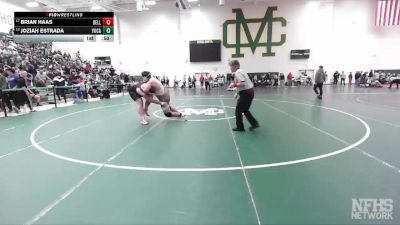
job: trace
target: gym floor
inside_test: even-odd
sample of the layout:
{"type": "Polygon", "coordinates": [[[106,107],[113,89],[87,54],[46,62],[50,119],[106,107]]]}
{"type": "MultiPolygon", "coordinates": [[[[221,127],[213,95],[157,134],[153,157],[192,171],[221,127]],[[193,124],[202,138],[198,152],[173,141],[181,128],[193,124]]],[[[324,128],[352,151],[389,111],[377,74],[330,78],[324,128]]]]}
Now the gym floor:
{"type": "MultiPolygon", "coordinates": [[[[318,100],[310,87],[258,88],[251,110],[261,126],[258,130],[234,133],[230,130],[235,126],[233,93],[217,88],[208,93],[203,89],[171,89],[172,104],[187,113],[187,121],[166,119],[156,105],[151,106],[150,126],[140,126],[135,103],[128,96],[28,114],[19,117],[0,118],[0,224],[400,224],[400,150],[399,146],[400,122],[400,92],[395,89],[381,89],[326,86],[323,100],[318,100]],[[392,220],[359,219],[352,218],[354,199],[391,199],[393,203],[392,220]]],[[[250,126],[244,118],[246,127],[250,126]]]]}

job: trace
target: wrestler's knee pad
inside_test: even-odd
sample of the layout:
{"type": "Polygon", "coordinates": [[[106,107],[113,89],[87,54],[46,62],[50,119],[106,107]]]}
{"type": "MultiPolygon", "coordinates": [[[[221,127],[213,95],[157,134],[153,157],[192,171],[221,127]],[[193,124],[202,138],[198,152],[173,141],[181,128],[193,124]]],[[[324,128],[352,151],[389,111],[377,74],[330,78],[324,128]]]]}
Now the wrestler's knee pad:
{"type": "Polygon", "coordinates": [[[170,112],[166,113],[163,114],[167,117],[172,117],[172,113],[170,112]]]}

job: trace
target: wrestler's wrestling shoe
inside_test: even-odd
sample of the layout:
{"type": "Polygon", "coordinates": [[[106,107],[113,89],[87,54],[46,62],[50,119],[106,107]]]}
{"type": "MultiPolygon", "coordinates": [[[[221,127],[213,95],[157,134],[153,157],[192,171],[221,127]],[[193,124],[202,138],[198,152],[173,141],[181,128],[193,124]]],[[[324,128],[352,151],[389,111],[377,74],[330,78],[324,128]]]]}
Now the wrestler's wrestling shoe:
{"type": "Polygon", "coordinates": [[[142,125],[148,125],[149,123],[149,122],[145,120],[141,120],[140,123],[142,125]]]}

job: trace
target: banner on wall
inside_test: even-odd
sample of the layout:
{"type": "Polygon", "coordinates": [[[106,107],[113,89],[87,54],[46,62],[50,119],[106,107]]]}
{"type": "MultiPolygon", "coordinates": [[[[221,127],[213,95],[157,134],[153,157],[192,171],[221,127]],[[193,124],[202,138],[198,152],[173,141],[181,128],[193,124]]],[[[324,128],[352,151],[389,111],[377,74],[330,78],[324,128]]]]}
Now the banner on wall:
{"type": "Polygon", "coordinates": [[[273,28],[277,22],[281,27],[286,27],[287,22],[285,18],[281,17],[274,17],[274,11],[278,11],[278,7],[269,7],[268,8],[263,18],[245,18],[243,11],[239,8],[231,10],[236,14],[236,19],[230,20],[226,20],[223,25],[223,44],[225,48],[231,48],[235,49],[235,53],[231,57],[236,58],[244,57],[244,54],[241,52],[243,48],[250,48],[253,55],[258,47],[265,47],[265,51],[262,55],[263,57],[270,56],[275,56],[275,53],[271,51],[273,47],[282,46],[286,41],[286,34],[281,34],[280,40],[274,41],[272,37],[273,37],[273,28]],[[252,37],[250,30],[248,25],[253,23],[259,23],[260,25],[259,29],[255,37],[252,37]],[[236,34],[235,41],[234,43],[228,43],[228,34],[236,34]],[[241,43],[243,31],[248,43],[241,43]],[[228,32],[228,28],[235,26],[235,32],[228,32]],[[262,41],[261,38],[263,35],[266,31],[267,40],[262,41]],[[265,30],[266,26],[268,28],[265,30]]]}
{"type": "Polygon", "coordinates": [[[14,23],[14,19],[13,12],[8,12],[3,10],[5,9],[4,8],[0,9],[0,33],[6,33],[8,34],[13,27],[14,23]]]}
{"type": "Polygon", "coordinates": [[[14,12],[19,11],[26,11],[26,9],[20,7],[12,4],[10,0],[10,3],[5,1],[0,1],[0,33],[2,33],[9,34],[10,30],[14,27],[14,12]]]}

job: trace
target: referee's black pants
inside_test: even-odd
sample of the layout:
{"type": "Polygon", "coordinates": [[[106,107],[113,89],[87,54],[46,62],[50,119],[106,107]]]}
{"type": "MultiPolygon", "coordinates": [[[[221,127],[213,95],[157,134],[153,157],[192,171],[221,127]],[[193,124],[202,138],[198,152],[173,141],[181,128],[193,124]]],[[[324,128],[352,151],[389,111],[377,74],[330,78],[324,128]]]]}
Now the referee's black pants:
{"type": "Polygon", "coordinates": [[[244,129],[243,120],[243,113],[253,128],[259,125],[257,121],[253,116],[249,110],[251,106],[252,101],[254,97],[254,90],[252,87],[251,89],[243,90],[238,93],[239,94],[239,98],[237,102],[235,113],[236,119],[236,123],[237,129],[242,130],[244,129]]]}
{"type": "Polygon", "coordinates": [[[315,83],[314,86],[314,92],[318,95],[322,97],[323,93],[323,88],[322,90],[323,86],[323,83],[315,83]],[[318,87],[319,91],[318,93],[317,89],[318,87]]]}

